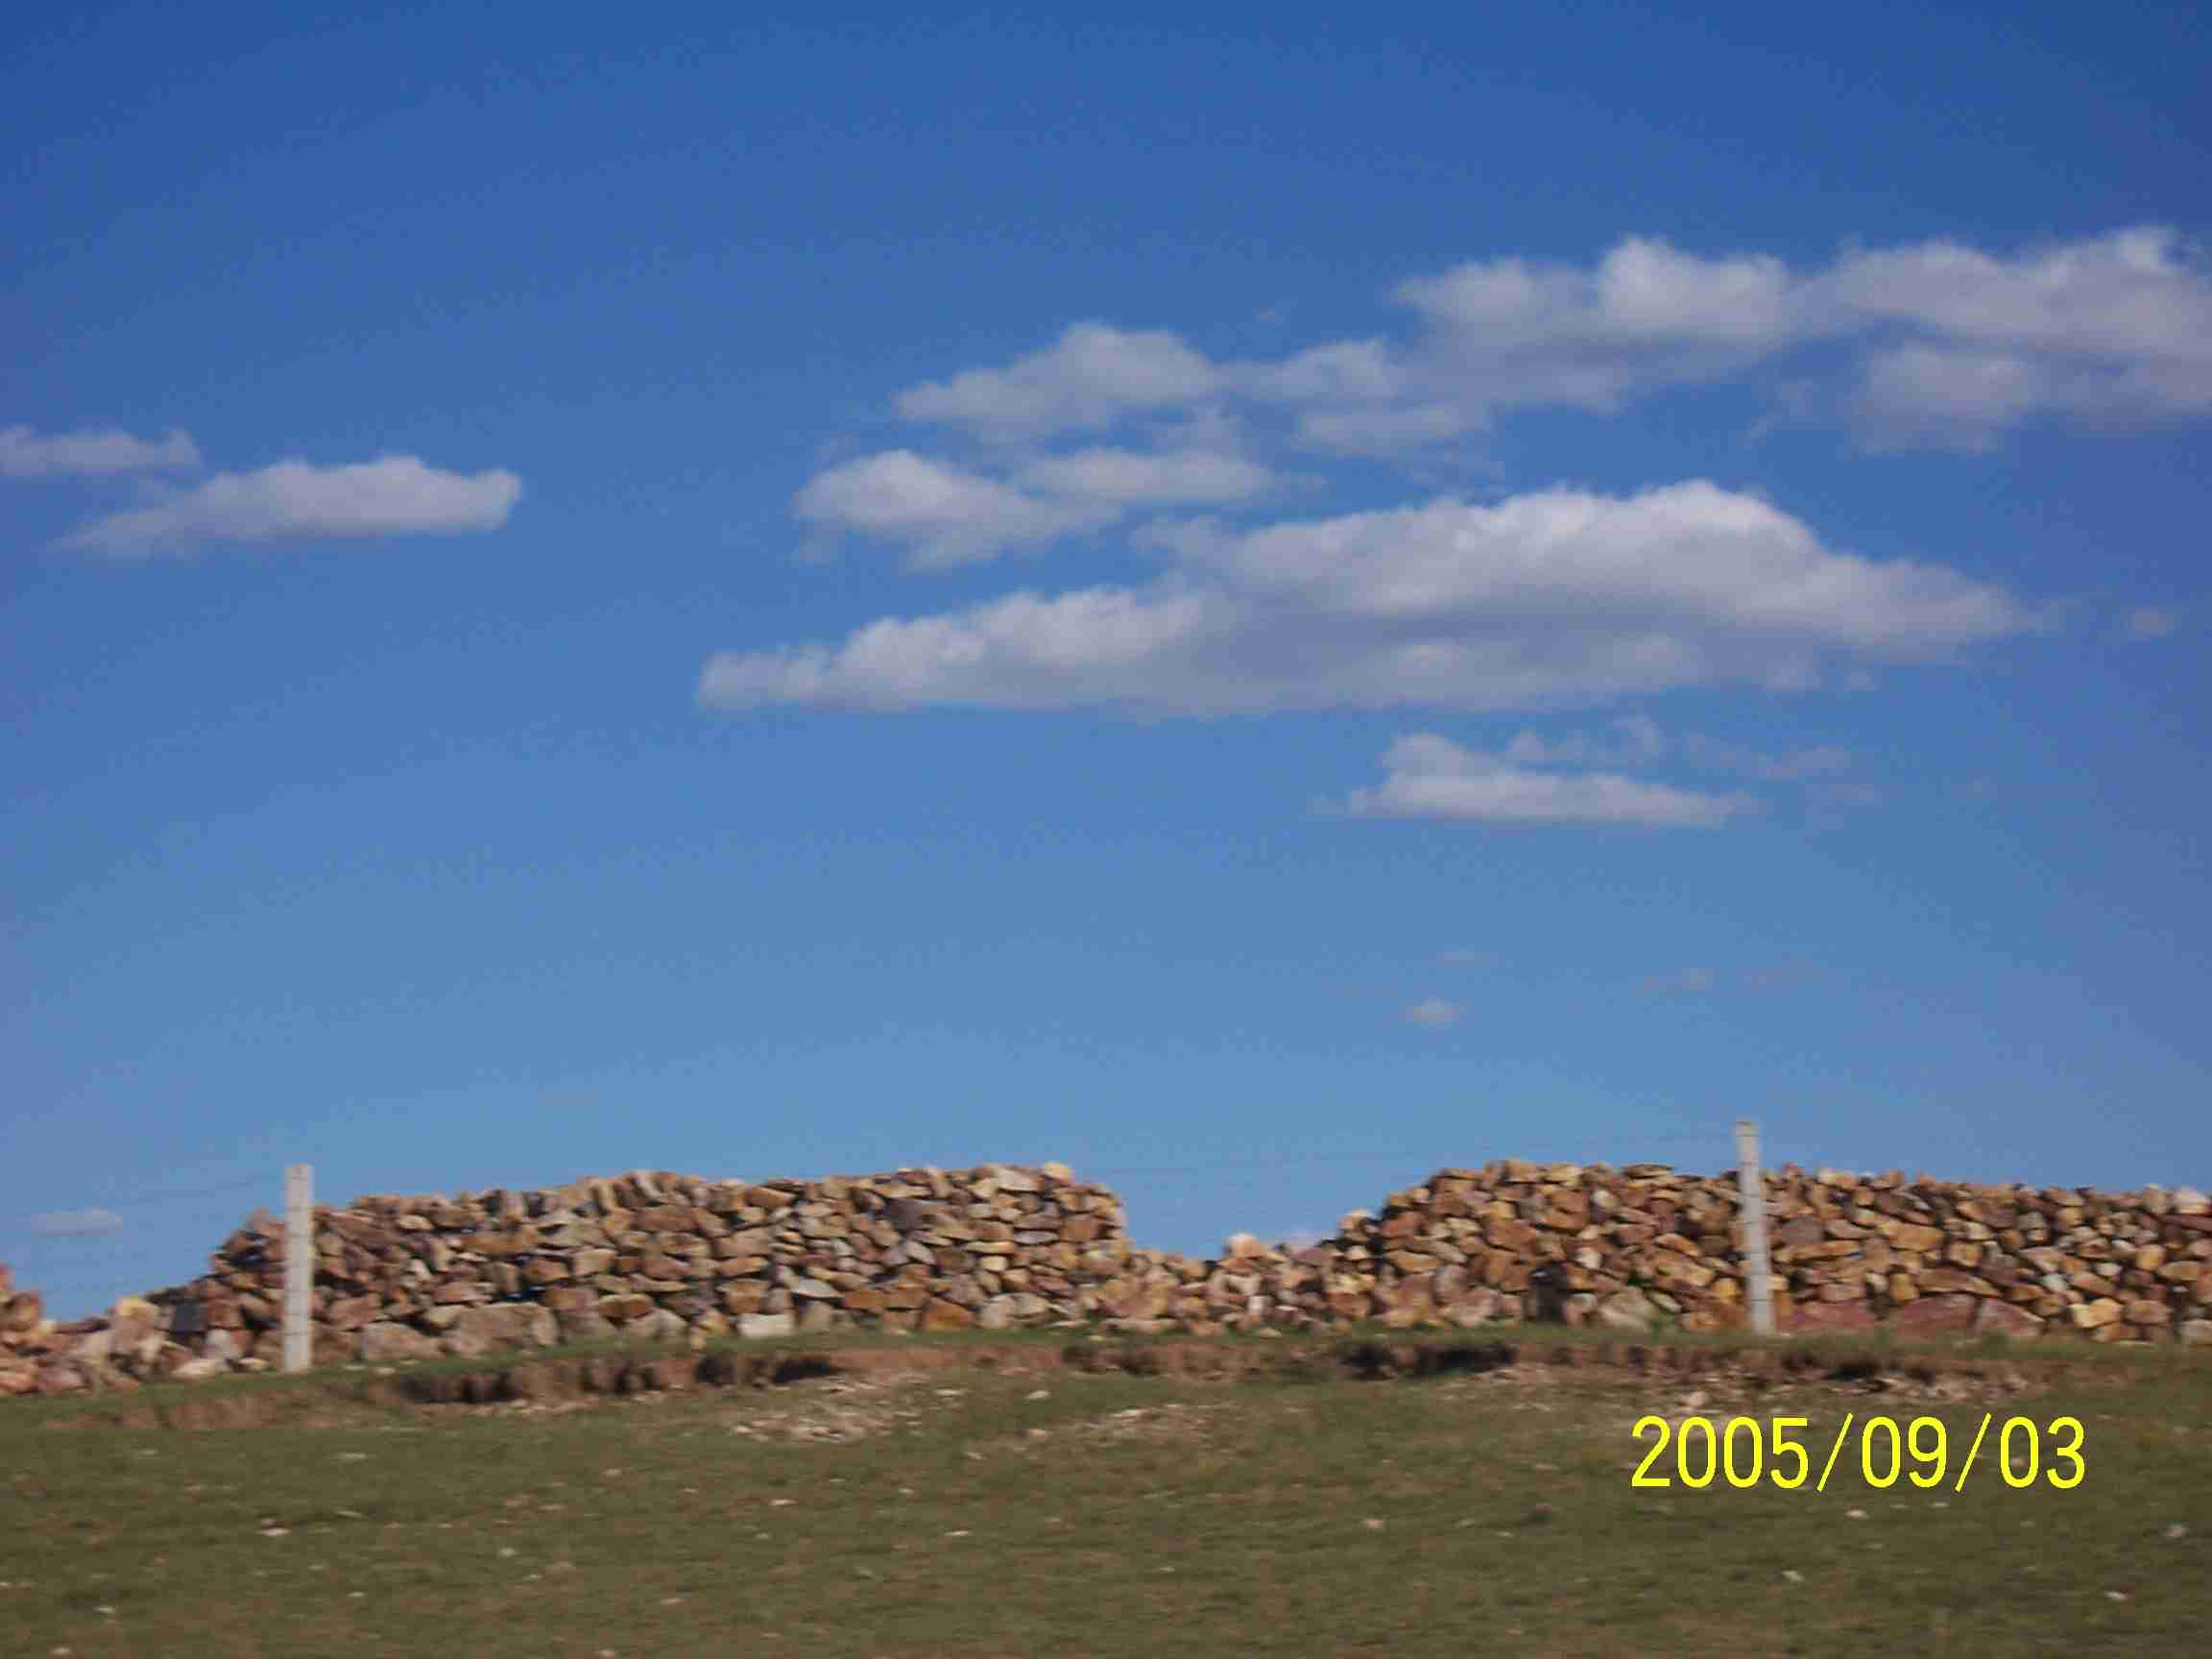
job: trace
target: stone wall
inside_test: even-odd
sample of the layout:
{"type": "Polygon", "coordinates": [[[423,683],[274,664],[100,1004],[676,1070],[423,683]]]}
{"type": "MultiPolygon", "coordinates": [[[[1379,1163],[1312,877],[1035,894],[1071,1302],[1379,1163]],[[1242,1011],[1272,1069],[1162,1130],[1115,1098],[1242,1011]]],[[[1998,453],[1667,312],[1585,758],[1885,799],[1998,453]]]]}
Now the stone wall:
{"type": "MultiPolygon", "coordinates": [[[[1403,1329],[1527,1319],[1710,1332],[1744,1323],[1735,1178],[1685,1175],[1667,1167],[1503,1163],[1446,1170],[1342,1221],[1334,1237],[1296,1248],[1236,1235],[1205,1261],[1130,1245],[1119,1198],[1053,1164],[747,1183],[643,1171],[539,1190],[364,1198],[318,1213],[313,1346],[318,1358],[377,1363],[612,1338],[662,1341],[794,1334],[858,1326],[902,1331],[1058,1325],[1140,1333],[1300,1330],[1373,1321],[1403,1329]]],[[[2192,1189],[2130,1193],[1975,1185],[1788,1167],[1767,1176],[1777,1310],[1786,1331],[1894,1328],[1908,1334],[2079,1334],[2094,1341],[2212,1342],[2212,1203],[2192,1189]]],[[[106,1317],[56,1325],[0,1274],[0,1393],[60,1392],[270,1367],[281,1358],[282,1226],[261,1212],[231,1234],[193,1283],[119,1302],[106,1317]]]]}

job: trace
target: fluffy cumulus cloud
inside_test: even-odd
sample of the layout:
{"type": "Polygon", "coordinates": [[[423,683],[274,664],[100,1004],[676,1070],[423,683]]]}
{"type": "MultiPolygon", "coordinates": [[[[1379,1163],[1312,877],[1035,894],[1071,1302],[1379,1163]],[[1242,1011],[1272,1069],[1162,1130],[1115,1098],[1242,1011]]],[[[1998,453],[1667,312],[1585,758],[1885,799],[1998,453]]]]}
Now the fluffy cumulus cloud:
{"type": "Polygon", "coordinates": [[[29,426],[20,424],[0,429],[0,477],[31,478],[60,474],[111,474],[141,470],[188,469],[200,466],[200,453],[188,434],[174,430],[160,440],[141,439],[120,429],[84,430],[41,436],[29,426]]]}
{"type": "Polygon", "coordinates": [[[1070,325],[1051,347],[998,369],[974,369],[943,382],[916,386],[898,396],[896,409],[908,420],[955,425],[994,440],[1036,438],[1063,430],[1103,425],[1129,412],[1200,402],[1217,388],[1220,371],[1171,332],[1122,330],[1097,321],[1070,325]]]}
{"type": "Polygon", "coordinates": [[[1503,410],[1551,405],[1609,414],[1660,388],[1743,379],[1766,370],[1773,419],[1842,422],[1874,446],[1985,447],[2009,428],[2039,418],[2137,421],[2212,414],[2212,271],[2174,231],[2154,226],[2007,254],[1944,241],[1848,252],[1802,270],[1768,252],[1697,253],[1651,237],[1628,237],[1588,263],[1492,257],[1400,282],[1388,296],[1411,325],[1396,335],[1317,341],[1272,361],[1214,361],[1177,333],[1078,322],[1043,350],[901,392],[893,407],[904,421],[982,444],[987,459],[959,465],[902,447],[831,468],[804,487],[796,509],[819,529],[907,543],[916,567],[953,565],[1101,528],[1148,508],[1251,503],[1286,480],[1246,450],[1252,430],[1288,447],[1387,458],[1489,426],[1503,410]],[[1070,434],[1149,425],[1151,442],[1050,450],[1070,434]]]}
{"type": "MultiPolygon", "coordinates": [[[[1839,396],[1815,401],[1886,442],[1978,443],[2039,414],[2147,420],[2212,412],[2212,272],[2170,228],[2139,228],[2006,256],[1945,241],[1846,252],[1827,266],[1797,274],[1765,255],[1704,260],[1657,243],[1629,241],[1611,252],[1565,304],[1532,305],[1522,321],[1536,332],[1531,375],[1507,389],[1505,400],[1579,401],[1604,406],[1626,391],[1671,380],[1720,378],[1795,346],[1822,341],[1845,344],[1851,382],[1839,396]],[[1562,362],[1597,362],[1596,375],[1554,394],[1546,381],[1562,362]]],[[[1450,304],[1455,278],[1437,286],[1410,285],[1405,295],[1437,323],[1440,354],[1485,334],[1479,318],[1450,304]]]]}
{"type": "Polygon", "coordinates": [[[1745,796],[1700,793],[1606,772],[1568,773],[1535,769],[1502,755],[1480,752],[1433,733],[1416,733],[1395,740],[1383,754],[1384,781],[1375,788],[1352,790],[1338,809],[1354,817],[1436,819],[1504,824],[1619,824],[1664,828],[1717,828],[1755,804],[1745,796]]]}
{"type": "Polygon", "coordinates": [[[1947,241],[1852,254],[1805,283],[1808,296],[1838,331],[1904,334],[1902,343],[1878,345],[1863,362],[1851,405],[1861,417],[1896,439],[1982,442],[1996,431],[2047,411],[2123,421],[2212,412],[2212,273],[2172,229],[2147,226],[2007,258],[1947,241]]]}
{"type": "Polygon", "coordinates": [[[1139,690],[1147,673],[1166,661],[1201,660],[1204,637],[1223,632],[1203,593],[1163,586],[1144,591],[1100,587],[1046,596],[1023,590],[969,610],[936,616],[880,619],[858,630],[838,646],[807,645],[762,652],[718,654],[704,669],[698,694],[708,706],[735,709],[781,704],[887,710],[934,706],[1062,709],[1118,701],[1142,702],[1139,690]]]}
{"type": "MultiPolygon", "coordinates": [[[[703,666],[697,696],[710,708],[1095,709],[1148,717],[1329,709],[1523,713],[1594,708],[1684,688],[1864,686],[1883,664],[1942,661],[2049,623],[2002,588],[1929,558],[1872,559],[1843,548],[1763,496],[1695,479],[1624,494],[1558,486],[1479,503],[1446,494],[1361,512],[1286,512],[1286,492],[1323,481],[1286,468],[1317,449],[1432,466],[1424,448],[1534,405],[1612,413],[1661,388],[1738,381],[1762,389],[1781,418],[1839,422],[1872,444],[1978,447],[2032,420],[2149,421],[2212,415],[2212,271],[2174,231],[2151,226],[2027,250],[1982,250],[1947,240],[1844,252],[1813,265],[1756,250],[1690,251],[1655,237],[1628,237],[1587,262],[1489,257],[1401,282],[1390,294],[1405,325],[1363,337],[1312,339],[1269,360],[1214,360],[1177,333],[1082,321],[1036,352],[904,390],[893,405],[929,438],[829,468],[798,492],[794,510],[816,532],[902,544],[915,567],[957,565],[1109,529],[1158,565],[1150,580],[1016,590],[950,610],[881,615],[843,636],[719,653],[703,666]]],[[[1828,744],[1768,752],[1660,728],[1633,714],[1584,734],[1522,732],[1491,748],[1419,730],[1389,745],[1378,780],[1324,805],[1351,817],[1716,829],[1758,808],[1742,791],[1636,773],[1665,764],[1843,801],[1872,798],[1847,751],[1828,744]]],[[[2172,632],[2173,616],[2146,607],[2121,624],[2134,637],[2172,632]]]]}
{"type": "Polygon", "coordinates": [[[854,708],[1118,709],[1150,714],[1426,706],[1476,712],[1572,707],[1690,685],[1809,686],[1857,659],[1923,660],[2030,629],[2035,620],[2005,591],[1933,564],[1865,559],[1823,546],[1808,526],[1761,499],[1697,480],[1625,497],[1554,489],[1480,506],[1446,498],[1416,507],[1229,530],[1200,519],[1152,537],[1171,566],[1152,583],[1044,595],[1029,590],[941,614],[876,620],[841,641],[715,656],[700,680],[702,701],[727,709],[787,703],[854,708]]]}
{"type": "Polygon", "coordinates": [[[1094,447],[1068,454],[1042,456],[1022,467],[1020,480],[1031,488],[1081,500],[1150,505],[1238,501],[1262,493],[1278,482],[1271,470],[1237,454],[1193,450],[1161,453],[1094,447]]]}
{"type": "Polygon", "coordinates": [[[940,567],[986,559],[1011,545],[1047,541],[1072,531],[1098,528],[1118,515],[1115,506],[1052,499],[902,449],[864,457],[830,469],[808,482],[794,504],[800,517],[819,527],[911,542],[916,566],[940,567]]]}
{"type": "Polygon", "coordinates": [[[1052,347],[1001,368],[977,369],[901,395],[899,413],[1003,441],[1109,425],[1127,415],[1234,397],[1287,411],[1305,442],[1344,451],[1393,452],[1485,426],[1501,409],[1545,405],[1606,411],[1663,386],[1727,380],[1817,344],[1837,349],[1795,392],[1796,414],[1849,422],[1877,444],[1982,445],[2029,419],[2152,420],[2212,413],[2212,270],[2173,229],[2152,225],[2035,249],[1994,253],[1948,241],[1847,251],[1824,265],[1800,269],[1766,252],[1695,253],[1656,238],[1627,237],[1588,264],[1503,256],[1400,282],[1390,296],[1413,323],[1407,335],[1315,342],[1277,361],[1214,362],[1172,331],[1126,331],[1095,321],[1071,326],[1052,347]]]}
{"type": "Polygon", "coordinates": [[[1270,470],[1233,453],[1193,448],[1157,452],[1094,446],[1070,453],[1032,456],[1008,478],[997,478],[902,449],[869,455],[830,469],[809,481],[794,500],[797,516],[820,529],[906,543],[916,568],[939,568],[989,559],[1008,549],[1104,528],[1138,507],[1230,502],[1262,493],[1276,483],[1270,470]]]}
{"type": "Polygon", "coordinates": [[[502,526],[521,493],[521,483],[513,473],[495,469],[470,474],[441,471],[411,456],[394,455],[360,464],[321,467],[294,459],[246,473],[219,473],[190,489],[162,491],[145,505],[100,517],[66,539],[62,545],[128,556],[212,540],[249,540],[286,536],[307,538],[487,530],[502,526]]]}
{"type": "MultiPolygon", "coordinates": [[[[1814,783],[1853,767],[1856,757],[1836,745],[1817,745],[1773,755],[1695,733],[1670,733],[1647,714],[1616,717],[1601,732],[1573,732],[1552,738],[1524,728],[1491,755],[1429,734],[1401,739],[1383,757],[1388,780],[1381,788],[1357,792],[1329,809],[1370,817],[1441,817],[1501,821],[1630,822],[1662,827],[1716,828],[1759,804],[1742,793],[1717,795],[1646,784],[1614,774],[1663,765],[1743,775],[1767,783],[1814,783]]],[[[1832,786],[1821,791],[1823,801],[1837,797],[1832,786]]]]}
{"type": "Polygon", "coordinates": [[[65,1237],[96,1235],[123,1230],[126,1224],[123,1218],[112,1210],[94,1208],[72,1211],[50,1213],[33,1216],[30,1221],[31,1230],[47,1236],[65,1237]]]}
{"type": "Polygon", "coordinates": [[[1235,379],[1251,394],[1296,409],[1302,435],[1329,446],[1383,450],[1484,425],[1497,408],[1554,404],[1610,412],[1637,391],[1732,374],[1804,333],[1787,268],[1769,255],[1705,259],[1654,241],[1629,238],[1589,267],[1509,258],[1468,263],[1436,276],[1404,281],[1391,296],[1418,321],[1417,337],[1403,344],[1375,340],[1312,348],[1278,366],[1243,366],[1235,379]]]}

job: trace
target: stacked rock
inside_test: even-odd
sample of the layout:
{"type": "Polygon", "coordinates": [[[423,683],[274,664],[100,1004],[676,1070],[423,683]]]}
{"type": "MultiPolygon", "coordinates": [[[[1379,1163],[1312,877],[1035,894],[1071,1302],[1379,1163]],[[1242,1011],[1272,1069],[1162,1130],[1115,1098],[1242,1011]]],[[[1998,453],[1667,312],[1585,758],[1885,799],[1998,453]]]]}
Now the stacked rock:
{"type": "MultiPolygon", "coordinates": [[[[45,1317],[42,1298],[36,1290],[15,1289],[9,1266],[0,1262],[0,1397],[68,1394],[113,1383],[125,1388],[135,1385],[134,1372],[156,1365],[163,1350],[174,1347],[163,1338],[159,1318],[151,1303],[135,1298],[123,1298],[105,1316],[60,1323],[45,1317]]],[[[177,1348],[162,1375],[194,1358],[177,1348]]],[[[221,1363],[204,1366],[197,1375],[216,1375],[230,1369],[221,1363]]]]}
{"type": "MultiPolygon", "coordinates": [[[[377,1195],[316,1213],[311,1343],[317,1361],[392,1362],[589,1341],[764,1337],[860,1327],[907,1332],[1062,1324],[1122,1332],[1305,1330],[1374,1321],[1400,1328],[1547,1318],[1637,1329],[1724,1330],[1746,1322],[1735,1178],[1684,1175],[1664,1165],[1538,1165],[1513,1161],[1441,1170],[1371,1213],[1352,1212],[1327,1239],[1271,1246],[1239,1233],[1212,1260],[1130,1246],[1120,1199],[1056,1164],[753,1182],[640,1171],[546,1189],[420,1197],[377,1195]]],[[[1908,1333],[2080,1334],[2095,1341],[2212,1341],[2212,1206],[2201,1192],[1980,1186],[1787,1166],[1767,1178],[1776,1313],[1785,1331],[1892,1326],[1908,1333]]],[[[0,1270],[0,1394],[53,1393],[274,1366],[282,1355],[283,1227],[262,1211],[234,1231],[193,1283],[117,1303],[106,1317],[57,1325],[0,1270]]]]}
{"type": "Polygon", "coordinates": [[[37,1292],[14,1288],[12,1272],[6,1263],[0,1263],[0,1397],[36,1391],[36,1362],[28,1358],[50,1326],[44,1318],[43,1302],[37,1292]]]}
{"type": "MultiPolygon", "coordinates": [[[[1138,1329],[1290,1327],[1369,1319],[1401,1326],[1551,1317],[1570,1322],[1711,1332],[1743,1325],[1747,1316],[1735,1178],[1682,1175],[1666,1165],[1575,1166],[1500,1161],[1480,1169],[1448,1168],[1389,1198],[1379,1216],[1354,1212],[1332,1238],[1302,1248],[1267,1249],[1241,1234],[1209,1263],[1138,1250],[1099,1297],[1104,1312],[1138,1329]]],[[[2192,1189],[2114,1196],[2083,1189],[1996,1187],[1787,1166],[1766,1178],[1774,1305],[1782,1330],[1862,1329],[1883,1323],[1917,1334],[1995,1331],[2018,1337],[2079,1333],[2099,1341],[2180,1339],[2212,1344],[2212,1202],[2192,1189]]]]}
{"type": "MultiPolygon", "coordinates": [[[[551,1189],[417,1197],[375,1195],[315,1213],[316,1275],[309,1341],[316,1357],[385,1362],[605,1339],[664,1341],[690,1336],[797,1334],[859,1324],[902,1331],[1009,1327],[1081,1317],[1077,1286],[1104,1276],[1128,1249],[1119,1200],[1057,1164],[949,1171],[926,1166],[873,1176],[751,1182],[640,1171],[551,1189]]],[[[131,1344],[127,1375],[166,1377],[276,1364],[282,1354],[283,1245],[281,1221],[261,1211],[230,1235],[210,1260],[210,1273],[140,1302],[161,1340],[143,1356],[131,1344]]],[[[47,1356],[86,1358],[70,1327],[46,1327],[47,1356]]]]}

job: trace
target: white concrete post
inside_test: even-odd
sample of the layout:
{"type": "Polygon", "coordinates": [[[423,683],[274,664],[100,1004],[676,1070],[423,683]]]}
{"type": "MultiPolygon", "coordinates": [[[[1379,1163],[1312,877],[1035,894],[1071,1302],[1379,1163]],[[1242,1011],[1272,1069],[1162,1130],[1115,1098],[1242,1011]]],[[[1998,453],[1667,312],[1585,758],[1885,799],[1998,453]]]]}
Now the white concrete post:
{"type": "Polygon", "coordinates": [[[1767,1200],[1761,1166],[1758,1126],[1755,1120],[1738,1119],[1735,1125],[1739,1168],[1740,1214],[1745,1290],[1752,1331],[1759,1335],[1772,1335],[1775,1330],[1767,1221],[1767,1200]]]}
{"type": "Polygon", "coordinates": [[[285,1170],[285,1260],[283,1319],[283,1371],[291,1372],[306,1370],[311,1362],[310,1320],[317,1256],[315,1249],[311,1166],[295,1164],[285,1170]]]}

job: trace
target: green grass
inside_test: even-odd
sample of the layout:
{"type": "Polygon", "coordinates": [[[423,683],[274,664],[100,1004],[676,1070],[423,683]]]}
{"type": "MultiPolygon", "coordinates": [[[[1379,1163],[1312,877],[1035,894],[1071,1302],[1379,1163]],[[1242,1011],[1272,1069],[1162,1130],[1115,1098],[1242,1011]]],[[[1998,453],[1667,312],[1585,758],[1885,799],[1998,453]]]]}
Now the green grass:
{"type": "MultiPolygon", "coordinates": [[[[284,1402],[268,1428],[190,1431],[50,1429],[95,1421],[105,1403],[18,1403],[0,1418],[0,1654],[192,1658],[262,1654],[687,1655],[1014,1655],[1437,1653],[1876,1655],[1911,1650],[2091,1654],[2190,1649],[2212,1617],[2212,1366],[2182,1353],[2082,1347],[2042,1391],[1994,1403],[1935,1404],[1805,1382],[1740,1396],[1725,1382],[1600,1368],[1363,1383],[1324,1366],[1313,1381],[1221,1383],[1078,1373],[935,1372],[911,1381],[707,1391],[550,1413],[403,1409],[355,1398],[368,1372],[181,1386],[284,1402]],[[1938,1416],[1961,1451],[1984,1411],[2082,1418],[2088,1478],[2074,1491],[2008,1489],[1988,1442],[1965,1491],[1868,1490],[1847,1452],[1824,1492],[1629,1487],[1642,1453],[1628,1427],[1647,1410],[1677,1415],[1691,1388],[1708,1389],[1707,1415],[1803,1415],[1819,1449],[1846,1412],[1938,1416]],[[847,1439],[793,1438],[818,1421],[847,1439]]],[[[1067,1343],[1069,1333],[954,1339],[1067,1343]]]]}

